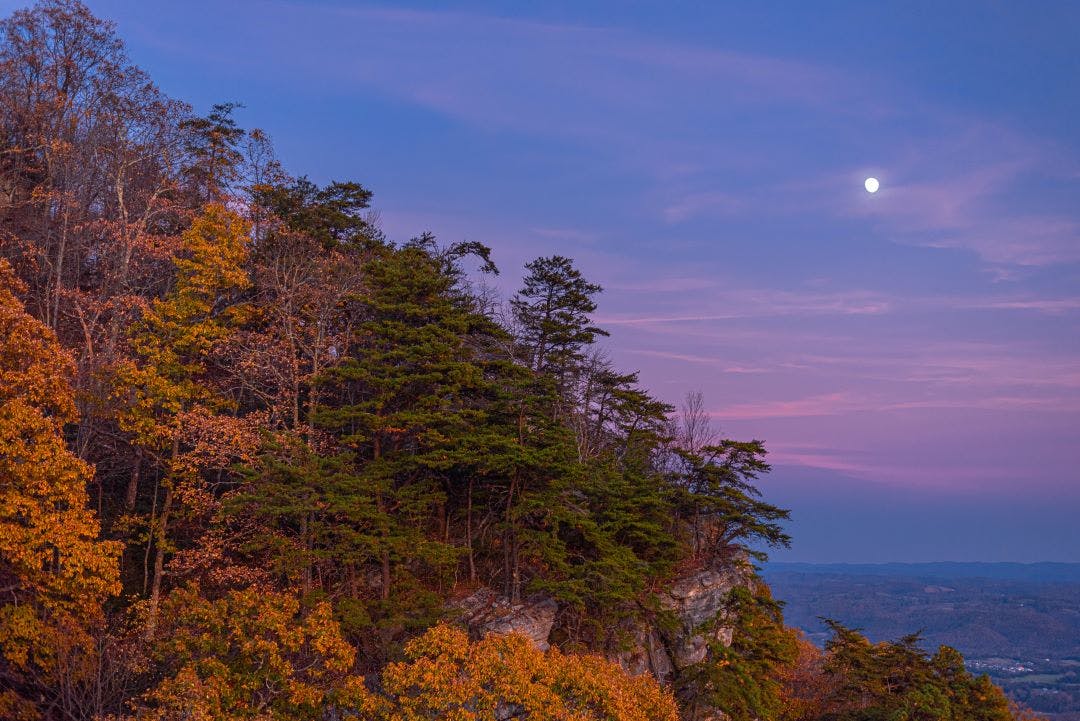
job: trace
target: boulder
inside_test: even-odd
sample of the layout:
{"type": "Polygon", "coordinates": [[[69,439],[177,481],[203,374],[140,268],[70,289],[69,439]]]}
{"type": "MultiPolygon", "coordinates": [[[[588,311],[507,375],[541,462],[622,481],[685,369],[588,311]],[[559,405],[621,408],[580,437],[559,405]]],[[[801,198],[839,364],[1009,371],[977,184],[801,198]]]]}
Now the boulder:
{"type": "Polygon", "coordinates": [[[504,635],[515,632],[525,635],[540,650],[545,651],[550,647],[549,639],[558,611],[557,601],[542,595],[532,596],[517,604],[512,604],[491,589],[483,588],[453,605],[461,615],[461,619],[474,634],[483,637],[493,634],[504,635]]]}

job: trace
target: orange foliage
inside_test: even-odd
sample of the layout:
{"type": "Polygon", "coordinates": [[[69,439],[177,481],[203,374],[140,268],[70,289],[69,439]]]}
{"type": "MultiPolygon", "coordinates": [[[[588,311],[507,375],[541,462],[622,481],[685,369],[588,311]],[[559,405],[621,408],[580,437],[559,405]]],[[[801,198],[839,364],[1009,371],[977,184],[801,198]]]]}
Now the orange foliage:
{"type": "Polygon", "coordinates": [[[250,286],[250,280],[242,267],[248,255],[248,224],[223,205],[207,205],[182,237],[181,254],[175,261],[178,283],[168,298],[154,301],[135,330],[130,344],[141,362],[126,361],[118,366],[116,396],[123,406],[118,418],[120,429],[133,433],[137,444],[150,448],[164,448],[179,429],[181,413],[200,403],[215,407],[222,405],[205,382],[206,366],[215,347],[226,339],[243,312],[238,306],[222,305],[222,300],[250,286]]]}
{"type": "MultiPolygon", "coordinates": [[[[6,261],[0,260],[0,593],[0,672],[6,667],[15,675],[48,678],[55,670],[56,656],[61,650],[88,641],[88,630],[101,620],[102,600],[119,591],[117,558],[119,543],[99,541],[99,521],[87,507],[86,485],[92,478],[94,469],[71,453],[64,441],[63,427],[77,419],[70,379],[74,368],[70,355],[60,347],[53,332],[26,313],[16,294],[22,290],[6,261]]],[[[9,693],[0,703],[12,710],[15,702],[9,693]]]]}
{"type": "Polygon", "coordinates": [[[389,664],[381,679],[386,698],[374,718],[384,721],[417,721],[436,718],[458,721],[479,721],[493,718],[497,709],[513,709],[517,717],[540,721],[676,721],[678,714],[674,699],[650,676],[631,676],[615,663],[594,655],[566,655],[554,649],[542,653],[529,640],[521,635],[493,636],[471,643],[465,631],[441,624],[406,645],[407,662],[389,664]]]}
{"type": "Polygon", "coordinates": [[[830,696],[835,682],[824,673],[824,653],[800,632],[793,631],[795,635],[796,657],[791,663],[781,669],[780,676],[783,689],[781,695],[782,705],[779,717],[781,721],[798,721],[802,719],[819,718],[826,713],[827,700],[830,696]]]}

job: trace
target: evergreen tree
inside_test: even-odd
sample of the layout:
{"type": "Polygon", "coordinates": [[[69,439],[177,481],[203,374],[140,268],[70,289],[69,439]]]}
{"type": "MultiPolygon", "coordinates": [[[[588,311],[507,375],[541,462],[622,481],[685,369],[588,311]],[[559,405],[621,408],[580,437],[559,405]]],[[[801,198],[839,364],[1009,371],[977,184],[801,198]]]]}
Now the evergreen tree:
{"type": "Polygon", "coordinates": [[[763,552],[752,547],[762,541],[767,545],[785,547],[790,544],[790,537],[784,532],[781,522],[789,518],[789,512],[763,501],[754,482],[759,475],[771,469],[764,460],[765,446],[759,441],[744,442],[722,439],[695,451],[679,447],[673,447],[674,464],[670,473],[674,503],[679,518],[685,524],[692,555],[696,557],[732,557],[738,550],[763,559],[763,552]]]}
{"type": "Polygon", "coordinates": [[[373,623],[384,627],[383,637],[392,638],[404,627],[424,626],[439,610],[441,598],[432,591],[451,582],[462,552],[451,540],[449,496],[461,494],[462,466],[484,456],[486,422],[481,400],[489,393],[486,362],[476,350],[500,330],[474,309],[471,299],[459,288],[461,254],[486,250],[456,246],[440,251],[427,236],[398,249],[382,246],[363,268],[364,291],[351,300],[357,320],[344,358],[317,381],[322,400],[314,418],[316,426],[333,439],[334,452],[295,463],[272,463],[243,498],[273,528],[303,535],[301,559],[281,559],[286,565],[308,569],[316,553],[334,566],[323,579],[323,590],[341,598],[339,610],[351,631],[373,623]]]}
{"type": "Polygon", "coordinates": [[[233,187],[240,179],[243,156],[239,149],[240,144],[247,132],[237,126],[232,113],[243,106],[237,103],[229,102],[215,104],[207,116],[187,118],[178,125],[184,140],[185,163],[181,171],[194,208],[209,203],[221,203],[227,200],[233,187]]]}
{"type": "Polygon", "coordinates": [[[1011,716],[1008,703],[1000,689],[994,686],[986,676],[975,678],[964,668],[962,657],[953,649],[943,646],[931,658],[919,647],[919,634],[911,634],[897,641],[872,644],[858,632],[831,620],[826,620],[834,635],[827,644],[824,672],[831,680],[831,690],[823,703],[824,718],[845,721],[935,721],[942,719],[953,721],[1007,721],[1011,716]]]}
{"type": "Polygon", "coordinates": [[[290,231],[305,234],[329,248],[339,244],[350,245],[364,244],[375,239],[377,232],[360,213],[369,206],[373,193],[356,182],[332,182],[321,188],[303,176],[287,184],[259,185],[253,189],[253,199],[256,204],[281,220],[290,231]]]}
{"type": "Polygon", "coordinates": [[[570,259],[557,255],[536,259],[525,266],[528,273],[524,279],[524,284],[510,302],[525,363],[536,372],[546,374],[562,383],[584,358],[584,349],[595,341],[598,336],[606,336],[607,332],[593,325],[589,315],[597,309],[593,296],[601,291],[601,286],[586,281],[570,259]]]}
{"type": "Polygon", "coordinates": [[[732,624],[731,644],[711,643],[709,658],[690,669],[681,677],[679,693],[692,713],[695,708],[720,708],[734,721],[748,721],[777,718],[783,706],[782,678],[783,670],[795,660],[797,651],[796,639],[792,632],[784,627],[780,605],[772,599],[767,586],[760,582],[754,590],[739,587],[733,590],[723,615],[713,620],[713,624],[732,624]]]}

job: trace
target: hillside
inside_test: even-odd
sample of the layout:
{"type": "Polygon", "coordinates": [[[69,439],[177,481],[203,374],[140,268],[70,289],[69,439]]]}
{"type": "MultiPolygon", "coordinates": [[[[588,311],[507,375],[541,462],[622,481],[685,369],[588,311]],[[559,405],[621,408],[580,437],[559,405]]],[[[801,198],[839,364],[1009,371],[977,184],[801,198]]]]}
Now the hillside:
{"type": "Polygon", "coordinates": [[[791,542],[783,527],[790,514],[761,495],[760,479],[770,471],[764,441],[721,436],[692,388],[677,409],[609,361],[595,316],[602,290],[566,256],[545,254],[525,264],[516,291],[499,298],[482,280],[499,271],[495,250],[477,241],[444,242],[419,229],[413,238],[391,238],[380,228],[373,192],[357,181],[314,182],[282,167],[265,132],[240,126],[235,103],[217,104],[205,116],[167,94],[129,59],[115,28],[76,0],[45,0],[0,22],[0,647],[0,719],[80,721],[408,721],[420,719],[570,721],[859,721],[879,718],[1008,721],[1015,716],[999,688],[967,671],[953,648],[926,653],[909,639],[877,644],[837,622],[823,652],[792,631],[752,563],[791,542]]]}
{"type": "Polygon", "coordinates": [[[971,669],[989,674],[1014,698],[1041,712],[1071,719],[1080,718],[1080,608],[1080,564],[951,563],[858,565],[769,563],[763,573],[779,599],[785,603],[785,621],[804,630],[816,643],[824,643],[830,634],[821,617],[832,618],[864,631],[873,640],[895,639],[913,630],[921,630],[923,646],[931,649],[945,643],[963,652],[971,669]]]}

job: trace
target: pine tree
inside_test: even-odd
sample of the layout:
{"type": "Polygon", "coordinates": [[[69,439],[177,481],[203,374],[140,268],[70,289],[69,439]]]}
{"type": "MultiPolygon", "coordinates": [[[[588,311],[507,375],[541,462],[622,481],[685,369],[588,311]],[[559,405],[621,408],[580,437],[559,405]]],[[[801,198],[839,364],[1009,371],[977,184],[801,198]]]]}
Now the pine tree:
{"type": "Polygon", "coordinates": [[[192,206],[197,207],[209,203],[224,203],[228,198],[233,185],[240,180],[243,156],[238,147],[247,133],[237,125],[232,116],[234,111],[242,106],[237,103],[230,102],[215,104],[207,116],[187,118],[178,125],[184,140],[185,162],[181,171],[192,206]]]}
{"type": "Polygon", "coordinates": [[[536,259],[525,266],[529,272],[524,279],[524,285],[510,301],[526,365],[537,372],[549,375],[561,383],[584,359],[584,349],[593,343],[598,336],[607,336],[607,332],[591,323],[589,316],[597,308],[593,296],[602,290],[600,286],[586,281],[570,259],[557,255],[536,259]]]}
{"type": "Polygon", "coordinates": [[[280,219],[288,230],[311,238],[329,249],[339,245],[363,245],[377,239],[378,234],[361,212],[369,206],[373,193],[356,182],[332,182],[321,188],[304,176],[287,183],[257,185],[253,191],[253,199],[256,205],[280,219]]]}
{"type": "Polygon", "coordinates": [[[789,512],[764,501],[754,482],[760,474],[768,472],[770,468],[764,459],[766,453],[763,443],[757,440],[748,442],[720,439],[695,451],[677,446],[673,448],[674,466],[670,473],[677,516],[684,522],[693,557],[732,557],[736,551],[746,552],[757,558],[763,558],[763,552],[752,545],[763,542],[772,547],[787,547],[791,540],[780,524],[790,516],[789,512]]]}
{"type": "Polygon", "coordinates": [[[753,590],[741,587],[733,590],[723,615],[711,623],[732,625],[731,644],[712,643],[709,658],[682,674],[679,692],[688,711],[699,707],[723,709],[726,715],[735,721],[777,718],[783,706],[782,673],[795,660],[797,652],[796,636],[784,626],[780,605],[772,599],[768,587],[760,581],[753,590]]]}
{"type": "Polygon", "coordinates": [[[423,627],[442,604],[432,589],[450,584],[463,552],[452,542],[450,497],[464,497],[461,486],[492,439],[483,401],[491,392],[488,363],[478,349],[500,329],[473,308],[473,301],[459,286],[459,258],[485,249],[459,246],[440,251],[427,236],[400,248],[380,247],[363,267],[363,290],[349,301],[357,319],[341,360],[315,381],[322,400],[313,418],[317,428],[332,439],[333,452],[270,463],[238,501],[263,518],[272,535],[284,533],[295,545],[297,532],[302,536],[299,560],[279,559],[302,579],[310,579],[312,563],[320,559],[333,567],[320,574],[323,589],[341,598],[337,608],[351,630],[377,623],[390,638],[406,627],[423,627]]]}

